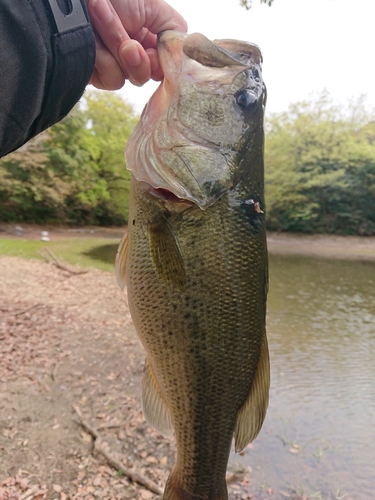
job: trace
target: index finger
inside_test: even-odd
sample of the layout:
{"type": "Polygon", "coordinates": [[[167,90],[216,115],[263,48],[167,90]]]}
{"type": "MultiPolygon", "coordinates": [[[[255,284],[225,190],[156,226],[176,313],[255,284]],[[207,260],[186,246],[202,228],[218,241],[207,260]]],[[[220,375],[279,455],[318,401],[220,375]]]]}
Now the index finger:
{"type": "Polygon", "coordinates": [[[131,36],[136,38],[139,33],[145,28],[156,35],[162,31],[168,30],[187,31],[187,24],[185,20],[176,10],[163,0],[143,0],[142,4],[143,8],[136,9],[137,0],[110,0],[126,30],[131,36]]]}
{"type": "Polygon", "coordinates": [[[117,51],[120,46],[123,42],[130,39],[130,38],[111,3],[107,0],[88,0],[87,4],[91,22],[104,44],[110,51],[115,58],[119,61],[117,51]],[[117,50],[113,50],[114,47],[117,50]]]}
{"type": "Polygon", "coordinates": [[[123,25],[111,3],[107,0],[88,0],[88,7],[91,21],[108,51],[112,54],[123,71],[125,76],[136,85],[141,85],[151,78],[151,65],[150,60],[144,48],[136,40],[132,40],[123,25]]]}

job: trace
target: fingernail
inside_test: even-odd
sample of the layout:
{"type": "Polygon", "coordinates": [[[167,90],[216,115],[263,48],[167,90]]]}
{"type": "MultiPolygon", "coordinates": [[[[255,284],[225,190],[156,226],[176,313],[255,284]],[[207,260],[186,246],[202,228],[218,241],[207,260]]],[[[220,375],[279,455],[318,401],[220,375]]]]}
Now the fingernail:
{"type": "Polygon", "coordinates": [[[121,50],[121,57],[125,60],[127,65],[132,66],[138,66],[142,61],[138,48],[138,45],[135,41],[134,43],[130,43],[124,46],[121,50]]]}
{"type": "Polygon", "coordinates": [[[96,15],[99,19],[100,20],[106,24],[110,22],[111,21],[113,17],[113,13],[109,5],[106,0],[92,0],[91,3],[93,9],[96,15]]]}

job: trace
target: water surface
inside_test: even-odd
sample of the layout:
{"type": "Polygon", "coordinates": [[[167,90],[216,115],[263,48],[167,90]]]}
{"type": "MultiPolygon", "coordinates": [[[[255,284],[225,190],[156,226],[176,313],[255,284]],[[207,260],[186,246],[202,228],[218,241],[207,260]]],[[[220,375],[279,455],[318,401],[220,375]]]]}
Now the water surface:
{"type": "Polygon", "coordinates": [[[270,288],[267,324],[271,362],[271,388],[269,409],[261,434],[242,458],[233,454],[230,461],[248,465],[252,468],[250,490],[256,499],[270,498],[270,493],[276,498],[297,498],[346,499],[371,500],[375,499],[375,263],[341,261],[307,258],[270,256],[270,288]]]}

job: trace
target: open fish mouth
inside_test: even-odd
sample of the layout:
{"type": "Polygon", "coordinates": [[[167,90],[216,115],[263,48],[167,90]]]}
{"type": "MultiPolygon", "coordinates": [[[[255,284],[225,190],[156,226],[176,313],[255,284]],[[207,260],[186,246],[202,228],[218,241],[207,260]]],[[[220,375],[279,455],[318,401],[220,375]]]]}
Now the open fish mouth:
{"type": "Polygon", "coordinates": [[[204,210],[237,184],[240,180],[236,167],[244,138],[259,121],[258,116],[262,111],[264,86],[261,74],[262,55],[257,45],[231,40],[210,40],[198,33],[189,34],[166,30],[158,36],[159,57],[164,73],[164,79],[143,111],[140,121],[127,144],[126,155],[127,167],[138,181],[145,182],[159,193],[169,192],[178,199],[191,201],[204,210]]]}
{"type": "Polygon", "coordinates": [[[154,188],[153,186],[149,185],[148,184],[147,191],[148,193],[157,198],[158,198],[163,201],[170,203],[188,202],[188,200],[182,198],[177,196],[171,191],[164,188],[154,188]]]}

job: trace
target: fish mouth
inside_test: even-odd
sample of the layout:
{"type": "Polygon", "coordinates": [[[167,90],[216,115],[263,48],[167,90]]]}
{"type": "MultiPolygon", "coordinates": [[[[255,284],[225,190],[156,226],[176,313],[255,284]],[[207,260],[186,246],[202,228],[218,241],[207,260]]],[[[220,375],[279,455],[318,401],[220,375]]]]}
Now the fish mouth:
{"type": "Polygon", "coordinates": [[[156,198],[158,198],[164,201],[166,201],[170,203],[179,203],[183,202],[185,203],[189,201],[177,196],[171,191],[167,189],[163,188],[154,188],[153,186],[149,185],[147,189],[147,192],[156,198]]]}

